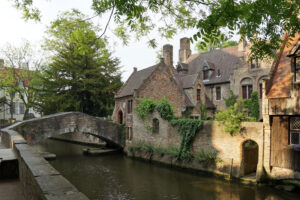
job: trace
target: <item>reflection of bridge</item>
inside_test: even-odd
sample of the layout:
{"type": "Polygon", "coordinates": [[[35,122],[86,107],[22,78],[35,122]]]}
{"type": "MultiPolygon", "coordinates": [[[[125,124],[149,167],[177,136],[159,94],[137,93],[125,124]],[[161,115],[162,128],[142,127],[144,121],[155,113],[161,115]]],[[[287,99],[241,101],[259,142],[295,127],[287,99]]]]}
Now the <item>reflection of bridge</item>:
{"type": "Polygon", "coordinates": [[[13,129],[23,136],[26,141],[31,145],[44,140],[50,137],[76,131],[78,132],[90,134],[103,140],[110,146],[118,147],[122,147],[125,145],[123,143],[125,135],[123,133],[123,127],[118,124],[104,120],[100,118],[91,116],[83,113],[77,112],[67,112],[63,113],[59,113],[43,117],[25,121],[17,123],[8,128],[13,129]]]}

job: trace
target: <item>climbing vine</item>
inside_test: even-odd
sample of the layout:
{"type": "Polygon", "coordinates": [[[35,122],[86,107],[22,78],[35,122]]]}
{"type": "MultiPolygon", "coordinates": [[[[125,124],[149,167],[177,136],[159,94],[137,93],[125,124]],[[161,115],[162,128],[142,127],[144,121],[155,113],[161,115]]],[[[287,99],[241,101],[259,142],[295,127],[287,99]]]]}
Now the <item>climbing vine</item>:
{"type": "Polygon", "coordinates": [[[190,152],[192,143],[197,131],[202,127],[203,123],[201,120],[193,119],[173,119],[170,123],[174,126],[178,126],[178,130],[181,135],[182,138],[180,147],[179,152],[179,158],[188,158],[191,156],[190,152]]]}
{"type": "Polygon", "coordinates": [[[174,118],[174,114],[173,107],[169,104],[168,100],[164,97],[159,101],[157,102],[156,107],[156,108],[160,115],[162,119],[169,121],[173,119],[174,118]]]}
{"type": "Polygon", "coordinates": [[[153,112],[156,106],[156,103],[153,98],[140,98],[136,99],[141,103],[137,106],[136,105],[135,111],[138,116],[141,120],[144,120],[148,115],[149,114],[153,112]]]}
{"type": "MultiPolygon", "coordinates": [[[[174,115],[174,111],[173,107],[169,104],[168,100],[164,97],[159,101],[155,102],[152,98],[147,99],[143,98],[139,99],[140,103],[136,108],[136,111],[135,111],[140,119],[143,120],[151,113],[156,109],[160,115],[161,118],[170,122],[172,126],[177,126],[182,139],[181,140],[178,157],[182,159],[191,157],[192,156],[190,152],[192,143],[197,131],[201,128],[203,123],[201,120],[185,118],[175,118],[174,115]]],[[[150,126],[145,126],[146,130],[150,130],[150,126]]]]}

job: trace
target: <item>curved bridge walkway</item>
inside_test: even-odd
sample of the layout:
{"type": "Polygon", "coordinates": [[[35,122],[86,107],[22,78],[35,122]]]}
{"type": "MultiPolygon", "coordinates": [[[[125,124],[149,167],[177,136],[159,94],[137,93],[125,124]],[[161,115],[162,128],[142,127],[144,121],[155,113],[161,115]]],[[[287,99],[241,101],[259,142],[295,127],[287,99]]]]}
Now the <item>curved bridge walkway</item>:
{"type": "Polygon", "coordinates": [[[42,141],[50,137],[63,134],[77,131],[82,133],[89,134],[100,138],[106,142],[108,146],[123,148],[124,146],[124,134],[123,127],[119,124],[107,121],[100,118],[91,116],[83,113],[77,112],[66,112],[45,116],[45,117],[28,120],[17,123],[11,126],[6,128],[6,130],[12,129],[16,131],[24,137],[28,144],[33,145],[38,142],[42,141]]]}

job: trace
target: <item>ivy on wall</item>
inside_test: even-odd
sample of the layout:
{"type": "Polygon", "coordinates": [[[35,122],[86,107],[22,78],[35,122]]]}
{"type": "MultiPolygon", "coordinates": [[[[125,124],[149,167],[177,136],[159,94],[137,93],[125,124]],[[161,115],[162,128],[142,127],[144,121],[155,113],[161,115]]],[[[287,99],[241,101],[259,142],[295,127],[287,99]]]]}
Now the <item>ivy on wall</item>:
{"type": "Polygon", "coordinates": [[[197,131],[201,129],[199,128],[202,128],[203,123],[201,120],[193,119],[189,119],[182,118],[178,119],[174,119],[170,122],[174,126],[178,126],[178,130],[181,135],[182,138],[180,147],[179,152],[179,158],[188,158],[192,155],[190,154],[192,143],[197,131]]]}
{"type": "Polygon", "coordinates": [[[156,109],[160,115],[161,118],[170,122],[172,126],[177,126],[180,134],[182,138],[179,150],[178,158],[186,158],[191,157],[191,153],[190,152],[192,143],[197,131],[201,128],[203,123],[201,120],[185,118],[175,118],[174,115],[174,111],[173,107],[169,104],[168,100],[164,97],[159,101],[155,102],[152,98],[146,99],[147,98],[139,99],[137,100],[141,102],[140,103],[136,108],[135,112],[142,121],[151,113],[156,109]]]}

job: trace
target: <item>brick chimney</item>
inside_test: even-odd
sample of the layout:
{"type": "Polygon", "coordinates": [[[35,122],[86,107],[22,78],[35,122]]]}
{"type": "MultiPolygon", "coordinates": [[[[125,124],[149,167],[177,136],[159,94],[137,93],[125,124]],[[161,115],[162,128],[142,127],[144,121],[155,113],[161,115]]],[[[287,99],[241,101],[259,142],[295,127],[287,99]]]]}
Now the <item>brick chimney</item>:
{"type": "Polygon", "coordinates": [[[241,35],[240,38],[240,40],[238,44],[238,51],[245,51],[246,50],[247,42],[244,36],[241,35]]]}
{"type": "Polygon", "coordinates": [[[186,62],[186,61],[191,54],[190,43],[190,42],[189,38],[185,37],[186,38],[181,38],[180,41],[179,57],[179,62],[186,62]]]}
{"type": "Polygon", "coordinates": [[[173,46],[169,44],[167,44],[163,46],[163,55],[164,61],[167,66],[173,66],[173,46]]]}

